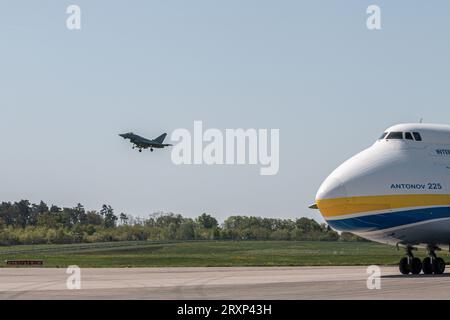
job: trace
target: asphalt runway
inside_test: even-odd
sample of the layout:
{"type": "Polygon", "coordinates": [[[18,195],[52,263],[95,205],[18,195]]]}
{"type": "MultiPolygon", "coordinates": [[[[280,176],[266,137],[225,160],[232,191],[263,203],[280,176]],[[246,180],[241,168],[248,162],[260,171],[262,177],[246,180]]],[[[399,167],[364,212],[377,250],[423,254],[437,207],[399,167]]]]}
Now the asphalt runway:
{"type": "Polygon", "coordinates": [[[173,268],[81,269],[81,290],[68,290],[66,283],[69,276],[64,269],[36,268],[0,268],[0,299],[167,299],[172,300],[197,299],[353,299],[450,299],[450,274],[435,276],[424,275],[412,276],[400,276],[397,267],[381,267],[381,289],[367,289],[368,276],[366,267],[241,267],[237,268],[173,268]]]}

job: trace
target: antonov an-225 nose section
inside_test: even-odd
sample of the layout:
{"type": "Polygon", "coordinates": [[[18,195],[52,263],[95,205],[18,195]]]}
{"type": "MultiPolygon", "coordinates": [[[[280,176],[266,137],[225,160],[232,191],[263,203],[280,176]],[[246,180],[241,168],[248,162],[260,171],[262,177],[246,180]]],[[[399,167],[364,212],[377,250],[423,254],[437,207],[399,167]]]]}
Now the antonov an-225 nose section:
{"type": "Polygon", "coordinates": [[[444,272],[445,264],[442,258],[436,257],[435,251],[450,245],[450,163],[450,125],[426,124],[419,123],[415,124],[400,124],[388,128],[372,146],[346,161],[329,175],[318,190],[315,204],[329,225],[337,230],[350,232],[374,241],[405,247],[407,256],[400,261],[400,271],[405,274],[410,273],[418,274],[422,271],[427,274],[432,273],[440,274],[444,272]],[[422,261],[412,255],[412,251],[415,246],[427,248],[429,256],[422,261]]]}

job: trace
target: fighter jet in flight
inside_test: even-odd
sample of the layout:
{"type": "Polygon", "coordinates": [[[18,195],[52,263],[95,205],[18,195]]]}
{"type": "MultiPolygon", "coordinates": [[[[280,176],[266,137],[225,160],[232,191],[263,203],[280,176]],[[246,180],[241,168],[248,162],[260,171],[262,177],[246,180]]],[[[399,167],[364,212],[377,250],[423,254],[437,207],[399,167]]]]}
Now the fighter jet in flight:
{"type": "Polygon", "coordinates": [[[154,148],[163,148],[169,146],[173,146],[170,144],[165,144],[163,143],[165,138],[166,138],[167,134],[165,133],[158,137],[152,140],[147,139],[135,134],[131,132],[127,133],[121,134],[118,135],[122,137],[125,139],[129,139],[132,144],[133,144],[133,149],[138,148],[139,152],[142,152],[142,149],[146,149],[150,148],[150,150],[152,153],[154,148]]]}

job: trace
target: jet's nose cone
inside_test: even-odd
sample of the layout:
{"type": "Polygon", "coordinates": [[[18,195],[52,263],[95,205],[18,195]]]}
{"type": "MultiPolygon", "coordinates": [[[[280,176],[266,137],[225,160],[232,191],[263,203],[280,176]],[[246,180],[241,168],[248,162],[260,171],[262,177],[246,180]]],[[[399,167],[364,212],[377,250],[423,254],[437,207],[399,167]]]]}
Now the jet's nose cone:
{"type": "Polygon", "coordinates": [[[332,175],[331,175],[323,182],[318,191],[316,195],[316,200],[332,199],[339,198],[343,198],[347,197],[347,191],[345,186],[343,182],[338,178],[332,175]]]}
{"type": "Polygon", "coordinates": [[[348,195],[346,187],[344,183],[340,179],[333,175],[330,175],[322,184],[319,189],[316,196],[316,202],[317,206],[325,220],[345,212],[348,207],[348,195]]]}

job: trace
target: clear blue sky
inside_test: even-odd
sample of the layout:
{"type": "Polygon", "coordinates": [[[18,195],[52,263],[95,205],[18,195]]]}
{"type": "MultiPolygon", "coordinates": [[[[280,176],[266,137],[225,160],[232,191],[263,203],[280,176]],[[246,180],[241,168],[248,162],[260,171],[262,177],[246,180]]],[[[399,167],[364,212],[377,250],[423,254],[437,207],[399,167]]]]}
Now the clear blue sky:
{"type": "Polygon", "coordinates": [[[69,206],[81,202],[89,209],[97,209],[104,203],[110,204],[119,212],[143,216],[158,210],[171,211],[192,217],[206,211],[221,219],[232,214],[239,214],[294,218],[305,216],[321,219],[318,213],[307,209],[323,179],[344,160],[372,143],[385,128],[395,123],[417,121],[450,123],[450,3],[446,1],[267,1],[263,0],[191,1],[75,1],[4,1],[0,2],[0,107],[1,113],[0,201],[27,199],[69,206]],[[130,130],[151,137],[180,128],[192,129],[193,120],[203,120],[205,126],[217,128],[280,128],[280,170],[277,176],[260,176],[258,166],[174,166],[170,160],[170,151],[136,153],[116,134],[130,130]],[[77,3],[82,9],[82,31],[68,31],[65,26],[66,6],[77,3]],[[366,7],[377,3],[382,9],[382,31],[369,31],[366,27],[366,7]]]}

